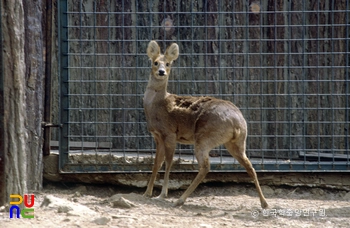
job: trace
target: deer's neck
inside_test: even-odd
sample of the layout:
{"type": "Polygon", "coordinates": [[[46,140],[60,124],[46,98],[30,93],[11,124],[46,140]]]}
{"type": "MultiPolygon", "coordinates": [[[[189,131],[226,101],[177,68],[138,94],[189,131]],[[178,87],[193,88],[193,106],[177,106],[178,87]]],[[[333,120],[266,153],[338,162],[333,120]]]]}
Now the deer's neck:
{"type": "Polygon", "coordinates": [[[168,95],[167,88],[168,81],[166,80],[158,80],[152,77],[152,75],[151,74],[144,96],[144,103],[145,105],[153,103],[159,100],[163,100],[168,95]]]}

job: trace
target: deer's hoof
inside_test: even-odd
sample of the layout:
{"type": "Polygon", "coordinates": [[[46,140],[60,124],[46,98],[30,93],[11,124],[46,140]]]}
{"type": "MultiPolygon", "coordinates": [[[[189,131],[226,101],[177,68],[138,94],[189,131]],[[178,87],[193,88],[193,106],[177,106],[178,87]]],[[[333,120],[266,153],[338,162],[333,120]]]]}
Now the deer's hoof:
{"type": "Polygon", "coordinates": [[[268,205],[266,201],[262,202],[261,201],[261,206],[263,209],[267,209],[268,207],[268,205]]]}
{"type": "Polygon", "coordinates": [[[143,195],[143,197],[151,198],[152,196],[153,195],[147,192],[146,191],[143,195]]]}
{"type": "Polygon", "coordinates": [[[178,199],[173,205],[173,207],[178,207],[183,205],[185,201],[182,199],[178,199]]]}
{"type": "Polygon", "coordinates": [[[163,200],[167,197],[163,194],[160,194],[160,195],[154,198],[155,199],[159,200],[163,200]]]}

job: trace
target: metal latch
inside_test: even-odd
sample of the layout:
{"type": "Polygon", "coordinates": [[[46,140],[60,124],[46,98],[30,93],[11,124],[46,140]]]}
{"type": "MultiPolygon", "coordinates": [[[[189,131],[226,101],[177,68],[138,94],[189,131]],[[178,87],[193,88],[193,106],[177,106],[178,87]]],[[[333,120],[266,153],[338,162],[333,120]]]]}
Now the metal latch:
{"type": "Polygon", "coordinates": [[[62,128],[63,126],[63,124],[56,124],[44,122],[42,122],[42,127],[44,128],[53,127],[57,127],[62,128]]]}

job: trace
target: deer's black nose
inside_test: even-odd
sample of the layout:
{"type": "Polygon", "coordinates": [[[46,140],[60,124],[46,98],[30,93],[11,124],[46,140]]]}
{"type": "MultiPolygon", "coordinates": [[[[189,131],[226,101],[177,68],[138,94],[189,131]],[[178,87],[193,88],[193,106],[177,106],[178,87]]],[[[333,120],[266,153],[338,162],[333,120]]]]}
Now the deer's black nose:
{"type": "Polygon", "coordinates": [[[159,74],[160,76],[164,76],[165,75],[165,71],[163,70],[159,70],[159,74]]]}

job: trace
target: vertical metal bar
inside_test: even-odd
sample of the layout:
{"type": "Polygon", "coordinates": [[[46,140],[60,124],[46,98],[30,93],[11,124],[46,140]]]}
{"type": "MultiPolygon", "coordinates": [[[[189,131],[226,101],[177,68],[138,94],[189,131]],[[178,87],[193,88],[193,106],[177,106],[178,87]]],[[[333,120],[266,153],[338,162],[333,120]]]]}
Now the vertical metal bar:
{"type": "MultiPolygon", "coordinates": [[[[266,46],[265,25],[266,25],[264,20],[267,16],[268,15],[267,10],[265,7],[267,7],[267,4],[262,5],[262,1],[259,2],[261,8],[260,15],[260,49],[260,104],[260,136],[261,144],[260,153],[263,154],[267,149],[267,140],[263,139],[265,138],[264,133],[266,136],[267,132],[267,124],[266,122],[268,119],[266,115],[267,111],[266,112],[265,101],[264,88],[266,88],[266,86],[264,86],[265,81],[267,75],[266,70],[263,70],[264,66],[265,65],[267,61],[266,60],[267,56],[264,52],[265,49],[266,51],[266,46]]],[[[276,164],[278,163],[277,159],[277,155],[275,152],[276,160],[276,164]]]]}
{"type": "Polygon", "coordinates": [[[58,31],[59,43],[58,41],[59,49],[59,57],[58,68],[60,79],[59,78],[60,90],[60,96],[59,100],[60,106],[60,123],[63,125],[59,132],[59,155],[59,167],[60,171],[62,170],[64,165],[68,162],[68,142],[69,124],[68,126],[69,118],[69,97],[68,99],[69,86],[68,82],[69,76],[68,66],[69,60],[68,52],[69,48],[68,39],[68,16],[67,12],[68,8],[68,4],[66,0],[59,0],[58,9],[58,31]]]}
{"type": "MultiPolygon", "coordinates": [[[[165,0],[163,0],[163,19],[164,23],[167,17],[166,12],[166,5],[167,1],[165,0]]],[[[163,40],[164,48],[166,48],[166,42],[167,38],[166,34],[166,30],[167,29],[163,28],[163,40]]]]}
{"type": "Polygon", "coordinates": [[[331,145],[332,161],[332,166],[334,170],[334,165],[335,160],[334,156],[335,156],[334,146],[334,142],[335,132],[334,128],[335,123],[334,122],[335,118],[334,101],[335,92],[334,88],[335,80],[334,82],[335,63],[334,54],[335,56],[334,49],[334,45],[335,39],[334,34],[335,30],[334,25],[334,9],[335,11],[334,1],[332,1],[331,4],[331,68],[332,66],[331,73],[331,83],[330,87],[331,91],[331,116],[331,136],[332,134],[331,141],[332,141],[331,145]]]}
{"type": "Polygon", "coordinates": [[[275,27],[276,19],[276,3],[275,1],[273,8],[274,9],[273,18],[274,24],[272,25],[274,30],[274,40],[270,42],[273,42],[273,64],[274,70],[273,68],[274,74],[274,82],[273,80],[274,92],[273,96],[275,107],[274,105],[273,112],[275,113],[274,126],[274,131],[275,132],[271,132],[270,137],[272,134],[273,133],[274,134],[274,138],[275,144],[274,152],[277,159],[278,159],[278,137],[277,139],[278,130],[277,132],[278,127],[277,118],[278,114],[277,107],[277,87],[278,89],[277,82],[278,78],[277,77],[277,73],[275,64],[276,64],[276,40],[276,25],[275,27]]]}
{"type": "MultiPolygon", "coordinates": [[[[177,77],[175,78],[176,82],[176,93],[179,94],[181,90],[181,83],[179,79],[180,73],[180,68],[178,64],[177,71],[177,77]]],[[[179,26],[180,24],[180,0],[177,0],[176,5],[177,9],[176,10],[177,14],[176,15],[176,26],[179,26]]],[[[179,40],[180,38],[180,29],[176,28],[175,27],[176,31],[176,40],[179,40]]],[[[180,63],[181,63],[181,55],[179,55],[177,62],[180,63]]],[[[180,45],[180,49],[182,48],[180,45]]],[[[175,22],[175,17],[174,20],[175,22]]]]}
{"type": "MultiPolygon", "coordinates": [[[[264,42],[265,37],[264,28],[264,18],[266,13],[262,9],[259,14],[260,22],[259,28],[260,30],[259,46],[260,58],[260,66],[261,70],[259,71],[260,90],[260,138],[261,142],[260,153],[262,154],[267,150],[266,145],[267,143],[263,136],[267,131],[265,122],[267,118],[264,114],[265,113],[264,102],[264,91],[263,93],[264,87],[264,76],[267,74],[262,70],[264,63],[264,59],[266,58],[265,54],[263,50],[263,46],[265,46],[265,40],[264,42]]],[[[266,5],[262,6],[262,1],[259,2],[259,3],[261,7],[265,7],[266,5]]],[[[277,155],[276,158],[276,164],[278,163],[277,159],[277,155]]]]}
{"type": "Polygon", "coordinates": [[[153,39],[152,32],[152,27],[153,23],[152,18],[153,13],[152,9],[153,11],[152,5],[153,7],[153,0],[149,1],[149,6],[148,4],[149,10],[149,40],[152,40],[153,39]]]}
{"type": "MultiPolygon", "coordinates": [[[[288,81],[287,84],[287,92],[288,96],[287,100],[288,110],[287,114],[284,116],[288,116],[288,142],[289,140],[288,146],[289,144],[288,153],[288,158],[291,162],[293,156],[291,151],[292,145],[291,141],[292,133],[292,98],[293,94],[292,96],[291,86],[292,88],[291,81],[290,67],[291,65],[291,45],[289,41],[291,40],[291,19],[290,6],[291,2],[288,2],[287,9],[288,13],[287,18],[287,25],[288,31],[284,33],[287,33],[287,53],[283,53],[285,54],[283,55],[287,57],[287,70],[288,69],[287,73],[285,68],[283,74],[287,74],[288,81]]],[[[281,143],[284,145],[285,143],[286,142],[281,143]]],[[[286,64],[284,64],[284,68],[285,66],[286,64]]]]}
{"type": "Polygon", "coordinates": [[[319,111],[320,105],[320,75],[319,77],[320,71],[320,67],[319,69],[320,63],[320,55],[319,57],[320,47],[319,43],[320,41],[320,29],[319,31],[320,25],[320,11],[319,13],[320,7],[319,9],[320,5],[318,1],[317,3],[317,38],[316,36],[317,42],[316,40],[317,46],[317,88],[317,118],[316,122],[317,126],[317,144],[318,154],[320,155],[321,144],[320,135],[320,124],[319,122],[320,118],[320,114],[321,112],[319,111]]]}
{"type": "MultiPolygon", "coordinates": [[[[305,20],[304,3],[303,1],[302,12],[301,10],[302,18],[302,30],[301,39],[302,45],[301,43],[302,49],[302,61],[301,59],[302,64],[301,69],[302,67],[302,76],[301,74],[302,80],[305,73],[304,74],[305,68],[304,70],[305,64],[304,66],[305,60],[304,56],[305,54],[305,38],[304,40],[305,34],[305,25],[306,27],[305,20]]],[[[304,169],[307,169],[307,163],[306,156],[307,150],[305,142],[305,125],[304,120],[305,118],[304,109],[302,109],[302,120],[301,118],[302,124],[302,139],[303,144],[301,147],[304,151],[303,161],[304,165],[304,169]]],[[[302,108],[303,106],[305,101],[304,86],[304,82],[303,80],[302,83],[302,95],[301,93],[302,99],[302,108]]]]}
{"type": "MultiPolygon", "coordinates": [[[[191,71],[191,88],[190,95],[193,95],[194,93],[194,88],[196,88],[194,74],[194,60],[195,56],[194,51],[194,25],[193,20],[194,22],[193,13],[193,1],[191,1],[190,11],[191,13],[191,41],[190,39],[191,45],[191,54],[190,52],[191,59],[191,63],[190,67],[191,71]]],[[[195,159],[195,155],[193,152],[192,160],[194,163],[195,159]]],[[[188,79],[187,79],[185,80],[190,80],[188,79]]],[[[181,157],[181,152],[180,155],[181,157]]],[[[198,85],[197,86],[198,88],[198,85]]]]}
{"type": "Polygon", "coordinates": [[[292,161],[292,155],[291,151],[292,145],[291,139],[292,135],[292,108],[291,110],[292,104],[292,97],[291,86],[292,88],[291,81],[291,77],[290,68],[292,63],[291,60],[292,56],[291,55],[291,41],[290,43],[291,37],[291,32],[292,34],[291,27],[291,20],[292,16],[290,10],[291,12],[291,2],[289,1],[287,6],[288,16],[287,15],[288,21],[288,33],[287,41],[289,43],[287,44],[288,48],[287,55],[284,56],[288,56],[287,66],[288,72],[287,70],[288,82],[287,86],[288,102],[288,139],[289,143],[288,154],[288,159],[292,161]]]}
{"type": "MultiPolygon", "coordinates": [[[[236,26],[235,21],[236,23],[235,16],[236,15],[237,15],[236,11],[236,7],[235,0],[231,0],[233,1],[231,3],[233,8],[232,11],[232,30],[233,28],[232,35],[232,48],[233,52],[232,55],[233,63],[236,63],[236,42],[235,37],[236,39],[235,32],[236,26]]],[[[236,74],[235,65],[233,67],[233,87],[236,88],[234,87],[238,88],[234,85],[238,82],[234,79],[236,78],[236,74]]],[[[234,104],[237,104],[237,100],[241,100],[239,99],[237,99],[238,94],[239,93],[234,90],[233,92],[234,94],[233,98],[234,104]]],[[[239,162],[235,159],[234,163],[238,163],[239,162]]],[[[248,146],[246,146],[246,151],[248,148],[248,146]]],[[[240,94],[239,94],[240,96],[242,95],[240,94]]]]}
{"type": "MultiPolygon", "coordinates": [[[[220,0],[218,2],[218,24],[217,26],[219,31],[218,32],[218,67],[217,65],[219,72],[219,95],[221,99],[223,98],[223,94],[222,85],[224,84],[222,81],[222,68],[221,64],[222,48],[221,37],[223,22],[222,13],[223,15],[222,5],[222,1],[220,0]]],[[[220,164],[222,164],[223,148],[221,145],[219,148],[220,160],[220,164]]]]}
{"type": "MultiPolygon", "coordinates": [[[[177,83],[176,89],[177,87],[176,93],[179,94],[181,90],[181,84],[179,78],[179,77],[181,74],[180,68],[178,64],[177,71],[177,76],[175,80],[176,80],[176,85],[177,83]]],[[[180,24],[180,0],[177,0],[176,7],[177,5],[177,11],[176,9],[177,15],[177,20],[176,25],[179,26],[180,24]]],[[[177,29],[180,27],[176,28],[177,34],[176,36],[178,41],[180,38],[180,29],[177,29]]],[[[177,62],[179,63],[183,62],[181,60],[181,55],[179,55],[177,62]]],[[[174,20],[175,22],[175,17],[174,20]]],[[[180,47],[181,49],[181,46],[180,47]]]]}
{"type": "MultiPolygon", "coordinates": [[[[51,123],[51,89],[52,85],[51,83],[51,79],[52,45],[52,0],[47,0],[46,3],[46,44],[45,51],[46,49],[45,58],[45,85],[44,108],[44,121],[47,123],[51,123]]],[[[43,154],[45,156],[50,155],[50,148],[51,132],[51,128],[47,126],[44,130],[43,154]]]]}
{"type": "MultiPolygon", "coordinates": [[[[152,32],[152,27],[153,23],[152,18],[153,13],[152,9],[153,11],[152,5],[153,7],[153,0],[151,0],[148,5],[149,11],[149,40],[152,40],[153,39],[152,32]]],[[[151,153],[152,161],[155,154],[155,143],[151,135],[149,136],[151,143],[151,147],[152,155],[151,153]]]]}
{"type": "MultiPolygon", "coordinates": [[[[346,52],[345,72],[346,81],[345,82],[345,103],[344,108],[346,109],[345,114],[345,119],[344,136],[345,134],[344,140],[345,146],[344,144],[345,150],[347,154],[347,164],[348,170],[350,167],[350,152],[349,143],[350,139],[349,136],[350,118],[349,111],[350,107],[349,100],[350,93],[349,88],[350,81],[349,76],[349,69],[350,61],[349,63],[350,47],[349,43],[350,37],[349,26],[346,26],[346,52]]],[[[346,25],[349,25],[350,21],[350,4],[348,0],[346,3],[346,25]]]]}
{"type": "MultiPolygon", "coordinates": [[[[108,119],[107,136],[109,139],[105,141],[113,143],[112,142],[112,126],[113,128],[112,119],[112,103],[113,98],[112,91],[112,85],[111,81],[112,77],[111,58],[112,58],[111,47],[111,0],[109,0],[107,4],[108,4],[107,9],[107,22],[108,26],[107,33],[107,56],[108,54],[107,63],[108,71],[107,75],[108,81],[108,102],[108,119]]],[[[111,148],[109,148],[109,155],[111,155],[111,148]]],[[[109,163],[110,165],[112,161],[110,159],[109,163]]]]}
{"type": "MultiPolygon", "coordinates": [[[[243,44],[244,48],[243,49],[244,55],[243,59],[244,63],[243,74],[243,79],[246,84],[244,97],[245,103],[244,101],[245,111],[244,115],[248,121],[250,117],[249,96],[249,82],[250,84],[249,75],[249,57],[250,51],[249,47],[250,43],[249,36],[249,1],[246,1],[245,5],[242,7],[245,7],[245,12],[244,16],[245,16],[244,36],[244,40],[243,44]]],[[[246,142],[247,145],[250,145],[250,137],[247,137],[246,142]]],[[[250,153],[248,153],[248,157],[250,158],[250,153]]],[[[249,122],[247,127],[249,128],[249,122]]]]}
{"type": "MultiPolygon", "coordinates": [[[[135,102],[136,105],[135,110],[138,106],[137,104],[139,104],[139,106],[142,106],[141,104],[141,100],[138,92],[139,80],[139,67],[140,67],[138,51],[139,51],[139,47],[138,42],[139,38],[139,34],[137,26],[138,8],[138,0],[136,0],[135,3],[135,8],[136,12],[134,12],[136,21],[132,22],[135,23],[135,33],[136,31],[135,38],[135,46],[136,54],[135,58],[136,64],[135,74],[136,72],[135,85],[135,98],[137,102],[135,102]]],[[[140,146],[139,127],[136,127],[136,142],[137,162],[138,164],[140,155],[139,153],[140,151],[140,146]]],[[[137,124],[140,124],[140,112],[137,112],[136,116],[137,124]]]]}
{"type": "Polygon", "coordinates": [[[217,26],[219,31],[218,32],[218,64],[219,76],[219,93],[220,97],[218,98],[222,99],[223,98],[222,79],[222,68],[221,64],[222,52],[222,37],[223,23],[223,19],[222,0],[219,0],[218,3],[218,24],[217,26]]]}
{"type": "MultiPolygon", "coordinates": [[[[97,29],[98,31],[97,12],[97,2],[93,1],[93,28],[93,45],[94,61],[93,65],[94,69],[93,79],[94,83],[94,102],[95,100],[94,107],[94,133],[93,138],[94,136],[94,142],[96,142],[95,147],[95,151],[97,150],[98,136],[97,138],[98,126],[98,113],[97,115],[98,108],[97,101],[98,103],[99,96],[97,96],[98,91],[97,86],[98,81],[97,78],[97,74],[98,74],[97,70],[98,64],[97,57],[99,53],[98,52],[98,41],[97,36],[99,35],[97,29]]],[[[87,131],[86,136],[88,136],[88,132],[87,131]]]]}
{"type": "Polygon", "coordinates": [[[191,34],[191,63],[190,67],[191,71],[191,88],[190,95],[193,95],[194,93],[195,84],[194,71],[194,38],[194,25],[193,20],[194,22],[193,13],[193,1],[191,1],[191,34]]]}
{"type": "MultiPolygon", "coordinates": [[[[204,22],[205,28],[205,40],[207,40],[203,43],[205,43],[205,65],[204,69],[205,73],[205,95],[208,94],[208,71],[207,66],[212,66],[209,64],[208,57],[208,8],[209,0],[205,0],[204,2],[205,6],[204,12],[205,18],[205,24],[204,22]]],[[[192,57],[192,52],[191,55],[192,57]]]]}
{"type": "MultiPolygon", "coordinates": [[[[232,31],[232,53],[231,58],[234,60],[231,62],[236,63],[236,51],[235,30],[235,18],[236,12],[235,14],[236,9],[235,4],[235,0],[232,0],[231,4],[233,9],[232,10],[232,31]]],[[[233,75],[232,76],[232,81],[234,89],[235,87],[235,79],[236,75],[235,66],[232,66],[233,75]]],[[[234,105],[235,104],[237,103],[237,95],[234,95],[233,98],[234,105]]],[[[235,90],[233,90],[233,93],[235,93],[235,90]]]]}
{"type": "Polygon", "coordinates": [[[307,118],[306,119],[305,102],[306,104],[305,88],[306,84],[305,86],[306,71],[305,69],[306,65],[306,61],[307,61],[305,52],[306,50],[306,44],[305,46],[306,41],[305,36],[306,38],[306,18],[305,1],[303,1],[302,6],[302,24],[303,28],[302,35],[302,65],[303,63],[302,68],[302,92],[303,100],[302,104],[303,120],[302,118],[303,126],[303,148],[305,148],[305,154],[307,150],[306,145],[306,132],[305,121],[307,118]]]}
{"type": "Polygon", "coordinates": [[[274,107],[275,117],[275,121],[274,125],[275,125],[274,129],[275,151],[277,157],[279,157],[278,154],[279,145],[278,142],[279,142],[278,137],[278,120],[277,122],[278,114],[277,100],[278,98],[278,81],[277,60],[277,25],[276,27],[277,19],[277,3],[278,2],[274,1],[274,26],[274,38],[273,45],[274,50],[273,54],[274,60],[274,103],[276,104],[274,107]]]}
{"type": "MultiPolygon", "coordinates": [[[[126,89],[125,91],[126,86],[126,82],[125,65],[125,7],[124,0],[122,2],[122,51],[121,49],[122,55],[122,82],[124,86],[123,85],[122,94],[125,99],[126,89]]],[[[126,159],[126,155],[125,151],[126,145],[126,115],[125,102],[124,102],[122,110],[123,114],[123,118],[122,116],[123,122],[123,137],[122,135],[123,141],[123,154],[124,160],[126,159]]]]}
{"type": "Polygon", "coordinates": [[[83,92],[84,84],[83,61],[84,56],[83,45],[83,18],[83,5],[82,0],[80,0],[79,3],[79,13],[78,11],[79,19],[79,33],[80,53],[79,52],[80,59],[80,68],[81,66],[80,73],[80,83],[79,81],[80,87],[79,106],[79,111],[80,131],[81,151],[83,154],[83,149],[84,139],[83,135],[84,135],[84,110],[83,112],[84,105],[84,101],[83,92]]]}

